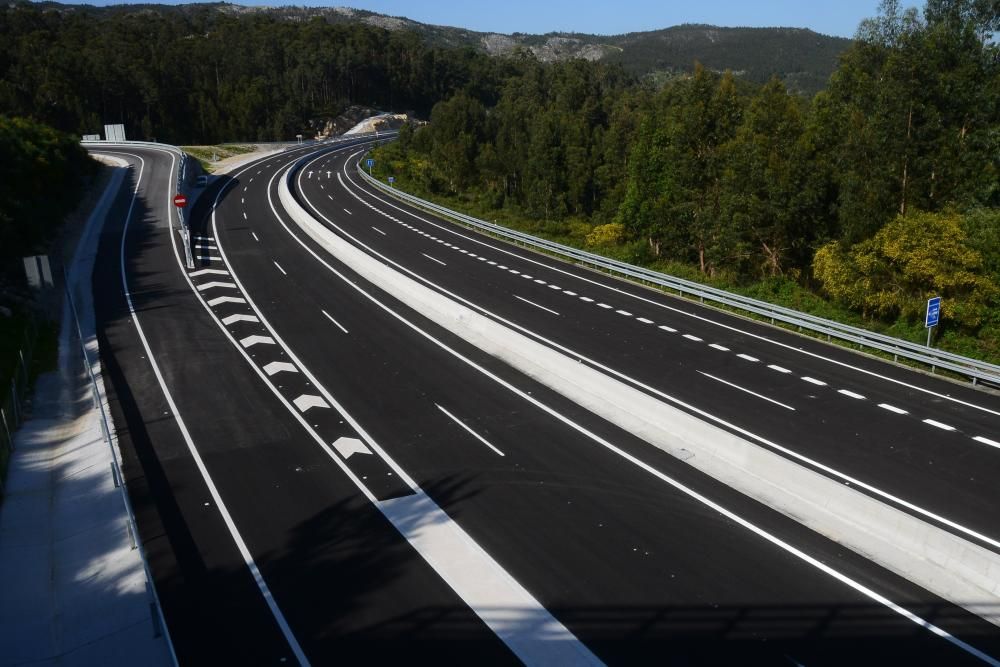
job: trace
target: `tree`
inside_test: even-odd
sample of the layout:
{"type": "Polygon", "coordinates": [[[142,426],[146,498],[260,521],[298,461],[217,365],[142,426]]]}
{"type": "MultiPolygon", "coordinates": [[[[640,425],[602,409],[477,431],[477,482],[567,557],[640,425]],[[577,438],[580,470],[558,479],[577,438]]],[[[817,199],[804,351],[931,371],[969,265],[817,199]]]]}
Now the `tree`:
{"type": "Polygon", "coordinates": [[[846,251],[836,243],[827,244],[816,253],[813,269],[827,293],[837,300],[868,315],[891,319],[900,316],[912,320],[922,318],[927,298],[941,295],[945,302],[941,318],[973,331],[981,325],[1000,293],[995,283],[983,273],[983,257],[968,245],[960,216],[953,213],[911,212],[908,216],[899,215],[872,238],[857,244],[846,251]]]}

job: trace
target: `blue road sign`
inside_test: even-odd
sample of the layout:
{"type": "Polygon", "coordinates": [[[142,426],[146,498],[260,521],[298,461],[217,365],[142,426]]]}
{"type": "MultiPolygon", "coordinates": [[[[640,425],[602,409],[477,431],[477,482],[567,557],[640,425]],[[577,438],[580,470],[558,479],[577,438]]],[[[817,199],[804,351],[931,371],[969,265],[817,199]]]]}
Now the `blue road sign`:
{"type": "Polygon", "coordinates": [[[394,183],[395,181],[395,177],[391,176],[388,177],[388,182],[390,183],[394,183]]]}
{"type": "Polygon", "coordinates": [[[373,158],[369,158],[367,159],[366,160],[366,166],[369,168],[373,167],[375,161],[373,158]]]}
{"type": "Polygon", "coordinates": [[[941,297],[934,297],[928,300],[925,321],[925,327],[929,328],[938,325],[940,317],[941,297]]]}

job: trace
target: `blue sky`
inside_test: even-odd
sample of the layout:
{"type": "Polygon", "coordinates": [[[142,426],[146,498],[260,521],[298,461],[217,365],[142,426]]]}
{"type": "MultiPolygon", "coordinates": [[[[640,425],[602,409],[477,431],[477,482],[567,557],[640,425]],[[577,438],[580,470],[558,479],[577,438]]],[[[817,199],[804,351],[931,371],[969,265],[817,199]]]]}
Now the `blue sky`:
{"type": "MultiPolygon", "coordinates": [[[[462,27],[479,31],[509,33],[515,32],[540,33],[556,31],[610,34],[657,29],[685,23],[704,23],[724,26],[785,27],[805,27],[824,34],[852,37],[861,19],[876,15],[879,0],[828,0],[817,2],[806,0],[641,0],[594,2],[590,0],[428,0],[338,0],[318,2],[311,0],[240,0],[236,4],[291,4],[315,6],[345,5],[395,16],[404,16],[421,22],[462,27]]],[[[120,4],[104,0],[90,0],[90,4],[120,4]]],[[[170,4],[177,4],[177,0],[166,0],[170,4]]]]}
{"type": "MultiPolygon", "coordinates": [[[[488,0],[446,1],[367,0],[344,4],[396,16],[405,16],[422,22],[463,27],[479,31],[541,33],[553,31],[611,34],[657,29],[684,23],[704,23],[724,26],[785,27],[806,27],[822,33],[847,37],[852,37],[861,19],[877,14],[879,0],[828,0],[816,2],[807,0],[629,0],[625,2],[613,0],[488,0]]],[[[310,5],[325,5],[330,3],[306,1],[310,5]]]]}

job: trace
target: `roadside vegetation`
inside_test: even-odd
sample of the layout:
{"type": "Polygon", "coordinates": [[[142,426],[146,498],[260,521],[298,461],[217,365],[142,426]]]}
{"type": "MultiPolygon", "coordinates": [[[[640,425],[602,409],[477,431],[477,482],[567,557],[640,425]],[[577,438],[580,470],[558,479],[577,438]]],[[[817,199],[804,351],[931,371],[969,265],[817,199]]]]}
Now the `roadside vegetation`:
{"type": "Polygon", "coordinates": [[[247,154],[256,151],[258,147],[254,144],[218,144],[220,145],[198,146],[179,146],[183,151],[195,157],[201,165],[203,170],[210,173],[214,171],[217,162],[233,156],[247,154]]]}
{"type": "Polygon", "coordinates": [[[377,176],[396,178],[396,186],[483,218],[603,254],[919,342],[925,335],[922,318],[927,297],[944,297],[938,346],[1000,363],[1000,50],[994,38],[1000,23],[994,4],[972,0],[930,0],[920,12],[886,0],[877,17],[864,21],[826,89],[809,100],[788,92],[777,78],[759,86],[701,68],[656,90],[637,83],[612,66],[577,61],[546,66],[527,62],[521,75],[506,78],[494,105],[463,90],[434,105],[426,128],[404,128],[398,141],[375,150],[377,176]]]}

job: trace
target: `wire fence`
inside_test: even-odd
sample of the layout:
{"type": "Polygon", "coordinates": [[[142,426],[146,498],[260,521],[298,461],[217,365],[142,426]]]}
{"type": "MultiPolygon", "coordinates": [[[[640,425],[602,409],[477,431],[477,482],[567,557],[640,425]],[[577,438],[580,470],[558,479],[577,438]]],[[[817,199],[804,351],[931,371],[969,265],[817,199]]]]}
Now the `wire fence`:
{"type": "Polygon", "coordinates": [[[29,313],[18,347],[18,352],[8,365],[0,368],[11,368],[9,380],[4,376],[0,375],[3,385],[0,389],[0,396],[4,396],[0,404],[0,497],[5,493],[5,481],[10,458],[14,447],[14,434],[25,418],[25,405],[30,395],[31,383],[31,374],[30,370],[38,337],[39,326],[36,317],[29,313]]]}

